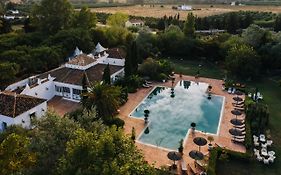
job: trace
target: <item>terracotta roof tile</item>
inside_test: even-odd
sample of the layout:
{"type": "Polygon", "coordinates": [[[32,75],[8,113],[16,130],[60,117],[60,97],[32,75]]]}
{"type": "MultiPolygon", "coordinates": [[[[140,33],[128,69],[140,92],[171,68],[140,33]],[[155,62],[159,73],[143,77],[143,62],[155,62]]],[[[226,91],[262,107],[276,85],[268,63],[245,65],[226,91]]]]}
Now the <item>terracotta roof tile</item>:
{"type": "MultiPolygon", "coordinates": [[[[52,77],[56,77],[54,81],[66,83],[71,84],[78,85],[82,86],[82,81],[84,72],[85,72],[89,80],[89,82],[92,82],[101,81],[102,79],[103,72],[106,66],[106,64],[98,64],[94,66],[93,66],[88,69],[84,71],[83,70],[73,69],[65,67],[58,68],[50,71],[40,75],[39,74],[39,78],[46,78],[48,75],[49,73],[52,77]]],[[[113,74],[122,69],[123,67],[124,66],[120,66],[110,65],[110,73],[113,74]]]]}
{"type": "Polygon", "coordinates": [[[107,52],[109,55],[108,57],[110,58],[125,59],[126,55],[126,53],[124,49],[120,48],[110,48],[112,49],[108,49],[107,52]]]}
{"type": "Polygon", "coordinates": [[[68,64],[83,66],[85,66],[92,63],[96,61],[95,59],[84,54],[81,54],[77,56],[68,62],[68,64]]]}
{"type": "Polygon", "coordinates": [[[0,92],[0,114],[11,117],[15,118],[17,116],[37,106],[45,101],[47,101],[46,100],[33,97],[27,95],[17,94],[14,92],[6,91],[2,91],[4,92],[0,92]]]}

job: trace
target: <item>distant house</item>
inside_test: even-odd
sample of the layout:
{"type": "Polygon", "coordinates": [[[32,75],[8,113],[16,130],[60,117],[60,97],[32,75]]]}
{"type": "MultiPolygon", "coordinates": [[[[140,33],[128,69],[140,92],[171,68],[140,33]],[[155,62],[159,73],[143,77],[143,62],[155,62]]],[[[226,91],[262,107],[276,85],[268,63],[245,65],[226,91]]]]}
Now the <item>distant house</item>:
{"type": "Polygon", "coordinates": [[[39,118],[44,115],[47,110],[47,102],[46,100],[30,96],[21,94],[16,94],[15,92],[7,91],[2,91],[4,92],[0,92],[0,131],[6,130],[7,126],[14,125],[20,125],[24,127],[25,128],[31,128],[32,126],[32,119],[39,118]]]}
{"type": "Polygon", "coordinates": [[[178,10],[187,11],[191,11],[192,10],[192,6],[185,5],[182,5],[178,6],[177,10],[178,8],[178,10]]]}
{"type": "Polygon", "coordinates": [[[236,4],[236,2],[234,1],[233,2],[232,1],[230,5],[232,6],[235,6],[236,4]]]}
{"type": "Polygon", "coordinates": [[[19,94],[23,94],[48,100],[48,101],[57,96],[58,96],[64,99],[76,102],[80,102],[80,95],[82,91],[82,81],[84,74],[86,77],[86,85],[90,86],[93,82],[102,81],[103,72],[106,66],[109,65],[110,71],[111,82],[113,82],[124,75],[124,69],[125,61],[124,50],[115,48],[110,49],[104,48],[99,42],[91,53],[87,55],[77,48],[75,50],[73,55],[69,57],[67,62],[63,65],[59,67],[44,73],[34,76],[28,78],[12,84],[5,89],[19,94]]]}
{"type": "Polygon", "coordinates": [[[125,27],[140,27],[144,26],[144,22],[142,20],[136,19],[132,19],[128,20],[125,24],[125,27]]]}

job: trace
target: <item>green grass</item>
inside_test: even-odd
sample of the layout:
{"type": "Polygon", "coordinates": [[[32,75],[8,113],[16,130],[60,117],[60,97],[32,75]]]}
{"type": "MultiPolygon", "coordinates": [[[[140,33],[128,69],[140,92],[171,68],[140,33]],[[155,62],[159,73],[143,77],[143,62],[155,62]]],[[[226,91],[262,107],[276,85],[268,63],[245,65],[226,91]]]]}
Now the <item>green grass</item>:
{"type": "MultiPolygon", "coordinates": [[[[249,163],[241,162],[235,160],[225,161],[219,161],[217,164],[217,175],[281,175],[281,131],[280,133],[281,125],[281,88],[278,84],[276,80],[280,79],[275,77],[271,77],[269,78],[265,78],[261,80],[255,82],[247,83],[247,86],[254,87],[252,88],[258,87],[259,91],[263,94],[264,98],[264,103],[268,104],[270,113],[270,118],[269,127],[274,144],[272,148],[276,153],[277,157],[273,165],[264,165],[256,161],[253,161],[249,163]]],[[[198,65],[201,62],[195,61],[188,61],[170,60],[174,64],[176,72],[181,72],[188,75],[195,75],[198,69],[198,65]]],[[[215,78],[222,79],[224,74],[222,70],[216,65],[211,63],[203,63],[202,70],[200,74],[205,77],[215,78]]]]}
{"type": "Polygon", "coordinates": [[[209,62],[203,61],[184,60],[167,59],[171,61],[175,68],[175,72],[178,73],[182,73],[182,74],[195,76],[196,75],[199,68],[199,66],[197,65],[201,64],[202,65],[200,69],[200,76],[205,77],[219,79],[223,79],[224,77],[224,71],[223,71],[215,64],[209,62]]]}

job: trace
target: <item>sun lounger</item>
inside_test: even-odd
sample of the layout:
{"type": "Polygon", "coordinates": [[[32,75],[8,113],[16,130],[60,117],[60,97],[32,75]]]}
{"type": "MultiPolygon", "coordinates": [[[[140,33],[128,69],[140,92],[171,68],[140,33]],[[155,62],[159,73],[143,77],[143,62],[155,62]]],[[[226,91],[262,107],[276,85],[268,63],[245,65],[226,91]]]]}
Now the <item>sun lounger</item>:
{"type": "Polygon", "coordinates": [[[233,136],[233,138],[242,139],[246,138],[245,137],[245,135],[240,135],[242,136],[233,136]]]}
{"type": "Polygon", "coordinates": [[[233,88],[231,93],[234,94],[235,94],[236,90],[236,88],[233,88]]]}
{"type": "MultiPolygon", "coordinates": [[[[240,129],[245,128],[245,124],[243,124],[239,126],[237,125],[233,125],[234,128],[240,129]]],[[[244,121],[241,122],[244,123],[244,121]]]]}
{"type": "Polygon", "coordinates": [[[238,110],[242,112],[246,109],[242,108],[239,108],[235,107],[234,110],[238,110]]]}
{"type": "Polygon", "coordinates": [[[232,88],[228,88],[228,93],[231,94],[232,92],[232,88]]]}
{"type": "Polygon", "coordinates": [[[153,86],[149,85],[143,84],[142,86],[145,88],[149,88],[153,86]]]}
{"type": "Polygon", "coordinates": [[[233,106],[239,108],[243,108],[244,110],[244,104],[239,105],[233,104],[233,106]]]}
{"type": "Polygon", "coordinates": [[[238,139],[234,138],[236,139],[231,139],[233,142],[238,143],[244,143],[245,139],[238,139]]]}

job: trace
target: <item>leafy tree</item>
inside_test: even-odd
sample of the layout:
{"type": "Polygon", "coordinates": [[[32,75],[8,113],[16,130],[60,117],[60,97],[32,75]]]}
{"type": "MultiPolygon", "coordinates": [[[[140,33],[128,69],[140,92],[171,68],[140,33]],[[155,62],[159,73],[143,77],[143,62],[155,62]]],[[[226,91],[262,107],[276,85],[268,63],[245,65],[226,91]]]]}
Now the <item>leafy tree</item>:
{"type": "Polygon", "coordinates": [[[79,27],[84,29],[88,29],[92,28],[96,26],[97,20],[96,14],[91,12],[87,7],[82,7],[82,9],[78,12],[80,13],[75,13],[74,17],[73,22],[72,21],[74,27],[79,27]]]}
{"type": "Polygon", "coordinates": [[[96,108],[98,117],[102,119],[105,123],[110,121],[113,117],[120,105],[121,99],[120,100],[121,94],[121,89],[120,87],[112,86],[99,82],[97,82],[94,86],[90,87],[90,91],[82,95],[86,96],[86,98],[82,100],[82,104],[86,109],[90,110],[94,107],[96,108]]]}
{"type": "Polygon", "coordinates": [[[70,25],[73,13],[73,10],[71,4],[66,0],[43,0],[39,3],[41,4],[36,4],[33,9],[31,17],[33,24],[39,28],[40,30],[48,33],[53,34],[57,32],[62,29],[65,29],[70,25]]]}
{"type": "Polygon", "coordinates": [[[236,34],[238,27],[239,29],[239,24],[238,17],[236,13],[232,12],[233,13],[229,13],[225,18],[225,23],[227,32],[228,32],[232,34],[236,34]]]}
{"type": "Polygon", "coordinates": [[[252,24],[242,33],[242,37],[246,43],[250,45],[255,48],[257,48],[259,47],[270,39],[269,38],[268,32],[256,25],[252,24]]]}
{"type": "Polygon", "coordinates": [[[139,59],[138,62],[139,63],[140,63],[145,59],[150,56],[155,55],[157,54],[158,50],[156,46],[157,37],[149,32],[150,31],[145,30],[141,30],[138,35],[136,39],[137,48],[138,56],[137,58],[139,59]]]}
{"type": "Polygon", "coordinates": [[[74,135],[74,131],[78,129],[79,125],[71,120],[65,117],[63,118],[52,113],[48,113],[46,116],[35,122],[35,128],[37,129],[32,130],[32,142],[31,146],[32,150],[36,153],[37,157],[37,163],[35,167],[30,170],[29,174],[52,174],[55,169],[59,159],[65,151],[66,147],[66,142],[70,140],[74,135]]]}
{"type": "Polygon", "coordinates": [[[274,24],[274,29],[276,32],[281,31],[281,14],[279,14],[276,18],[274,24]]]}
{"type": "Polygon", "coordinates": [[[114,14],[109,16],[106,22],[107,24],[107,25],[115,27],[125,27],[125,22],[128,21],[128,15],[123,13],[118,12],[114,14]]]}
{"type": "Polygon", "coordinates": [[[108,63],[104,70],[102,79],[104,83],[110,85],[111,83],[110,72],[110,68],[108,63]]]}
{"type": "Polygon", "coordinates": [[[183,29],[185,36],[192,37],[194,37],[195,33],[195,16],[194,18],[193,13],[188,13],[187,19],[186,20],[184,24],[184,29],[183,29]]]}
{"type": "Polygon", "coordinates": [[[16,78],[16,74],[18,73],[19,69],[19,65],[15,63],[6,62],[2,62],[2,64],[0,61],[0,89],[3,89],[5,86],[6,85],[16,78]]]}
{"type": "Polygon", "coordinates": [[[259,74],[260,68],[261,63],[260,58],[253,48],[246,45],[237,45],[229,50],[225,61],[227,69],[232,74],[244,79],[250,78],[254,78],[259,74]]]}
{"type": "Polygon", "coordinates": [[[15,133],[11,133],[1,142],[0,147],[0,174],[20,174],[24,172],[27,169],[33,166],[36,162],[36,157],[35,153],[31,152],[30,148],[31,140],[25,136],[22,136],[15,133]]]}
{"type": "Polygon", "coordinates": [[[97,115],[95,107],[90,110],[89,111],[82,108],[81,108],[68,114],[67,117],[76,122],[80,124],[81,128],[85,129],[85,130],[90,132],[92,131],[99,132],[100,135],[106,128],[106,126],[104,125],[102,125],[102,120],[99,119],[97,115]]]}
{"type": "Polygon", "coordinates": [[[75,137],[67,143],[66,154],[60,159],[60,163],[57,171],[59,175],[92,174],[112,174],[116,175],[131,174],[141,175],[142,174],[149,174],[151,175],[156,174],[156,171],[144,161],[143,157],[137,150],[134,144],[130,138],[123,135],[122,130],[118,130],[114,127],[106,129],[103,133],[99,134],[95,132],[87,132],[84,130],[77,130],[75,133],[75,137]]]}

